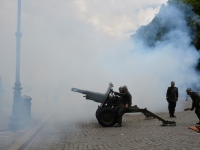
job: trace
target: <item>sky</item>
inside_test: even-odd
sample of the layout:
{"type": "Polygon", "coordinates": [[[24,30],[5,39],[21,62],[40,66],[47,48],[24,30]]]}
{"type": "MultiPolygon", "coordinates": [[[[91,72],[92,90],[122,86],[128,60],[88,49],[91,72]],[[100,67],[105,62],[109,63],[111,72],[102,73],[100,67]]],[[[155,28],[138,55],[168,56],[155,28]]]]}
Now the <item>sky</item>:
{"type": "MultiPolygon", "coordinates": [[[[71,91],[72,87],[103,93],[105,92],[110,81],[114,84],[114,91],[117,91],[119,86],[127,85],[128,88],[133,97],[132,102],[142,108],[145,107],[150,108],[152,112],[167,110],[167,103],[165,97],[167,88],[173,79],[180,89],[180,93],[185,97],[185,88],[198,81],[197,73],[193,69],[197,61],[199,55],[194,48],[189,45],[190,39],[186,32],[177,31],[178,34],[184,35],[182,39],[179,37],[175,44],[169,40],[162,43],[158,43],[156,49],[150,50],[141,44],[131,40],[130,35],[134,33],[140,26],[148,24],[160,10],[161,5],[166,4],[167,0],[142,0],[138,1],[132,0],[121,1],[113,0],[104,1],[96,0],[28,0],[21,0],[21,30],[22,34],[21,41],[21,50],[20,79],[22,88],[22,95],[27,95],[32,97],[32,113],[40,113],[51,106],[57,104],[61,107],[64,116],[74,113],[74,119],[93,117],[98,104],[91,101],[85,101],[81,94],[75,93],[71,91]],[[190,75],[190,81],[187,80],[190,75]]],[[[8,101],[12,103],[13,89],[15,78],[15,68],[16,40],[15,33],[17,30],[17,0],[0,0],[0,75],[2,79],[2,83],[7,93],[10,97],[8,101]]],[[[175,38],[172,32],[169,38],[175,38]]],[[[169,12],[169,15],[176,16],[169,12]]]]}

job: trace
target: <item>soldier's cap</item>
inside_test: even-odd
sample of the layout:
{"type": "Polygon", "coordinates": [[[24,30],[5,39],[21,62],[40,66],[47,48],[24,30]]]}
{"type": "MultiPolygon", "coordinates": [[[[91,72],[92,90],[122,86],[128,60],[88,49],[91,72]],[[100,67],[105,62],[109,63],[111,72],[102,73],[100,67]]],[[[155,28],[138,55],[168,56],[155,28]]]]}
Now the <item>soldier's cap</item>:
{"type": "Polygon", "coordinates": [[[125,90],[128,90],[127,86],[125,84],[122,88],[125,90]]]}
{"type": "Polygon", "coordinates": [[[121,85],[119,88],[119,90],[122,90],[123,89],[121,85]]]}
{"type": "Polygon", "coordinates": [[[187,92],[191,92],[193,90],[191,88],[187,88],[186,91],[187,92]]]}
{"type": "Polygon", "coordinates": [[[171,84],[175,85],[175,82],[173,81],[171,81],[171,84]]]}

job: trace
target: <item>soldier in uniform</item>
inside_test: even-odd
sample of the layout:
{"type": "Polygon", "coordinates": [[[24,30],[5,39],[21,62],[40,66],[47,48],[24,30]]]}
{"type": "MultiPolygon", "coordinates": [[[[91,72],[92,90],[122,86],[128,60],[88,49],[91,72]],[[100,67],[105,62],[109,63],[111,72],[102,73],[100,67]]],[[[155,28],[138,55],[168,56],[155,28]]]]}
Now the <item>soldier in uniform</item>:
{"type": "Polygon", "coordinates": [[[198,124],[197,122],[196,124],[200,125],[200,95],[196,92],[192,92],[191,88],[187,88],[186,91],[187,93],[191,98],[193,102],[192,101],[192,106],[190,110],[193,111],[195,107],[195,112],[199,120],[198,124]]]}
{"type": "Polygon", "coordinates": [[[177,117],[174,115],[176,104],[176,103],[178,100],[178,89],[179,88],[175,87],[175,82],[173,81],[172,80],[171,85],[172,86],[168,87],[166,95],[166,98],[168,102],[168,108],[170,117],[177,117]]]}
{"type": "Polygon", "coordinates": [[[123,87],[121,85],[119,88],[119,92],[122,93],[123,93],[123,87]]]}
{"type": "Polygon", "coordinates": [[[118,124],[114,127],[122,127],[122,117],[126,111],[130,110],[131,108],[132,101],[132,97],[128,90],[127,86],[123,86],[120,90],[119,88],[120,93],[116,92],[113,93],[116,95],[117,95],[123,99],[120,101],[118,112],[118,119],[117,117],[118,124]]]}

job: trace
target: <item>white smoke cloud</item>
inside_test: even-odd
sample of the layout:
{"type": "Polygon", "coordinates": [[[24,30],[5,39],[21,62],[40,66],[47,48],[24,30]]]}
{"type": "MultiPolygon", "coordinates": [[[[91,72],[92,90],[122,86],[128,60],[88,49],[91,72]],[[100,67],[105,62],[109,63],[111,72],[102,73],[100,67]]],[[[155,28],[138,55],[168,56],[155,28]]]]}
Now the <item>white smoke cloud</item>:
{"type": "Polygon", "coordinates": [[[105,1],[76,0],[75,3],[78,9],[82,15],[82,18],[93,24],[95,28],[102,32],[104,32],[112,36],[119,37],[130,35],[130,32],[132,32],[142,25],[145,25],[152,20],[154,16],[158,11],[160,7],[160,4],[162,4],[166,2],[165,0],[163,1],[143,1],[135,2],[130,0],[124,1],[109,1],[103,2],[105,1]]]}
{"type": "MultiPolygon", "coordinates": [[[[193,69],[199,56],[195,49],[189,45],[190,41],[187,34],[179,30],[173,31],[167,37],[174,40],[167,40],[163,43],[157,43],[157,47],[150,51],[145,47],[136,43],[129,38],[130,34],[136,30],[139,26],[147,24],[154,16],[158,11],[160,7],[167,0],[159,1],[145,1],[135,2],[130,0],[122,2],[108,1],[109,2],[85,0],[78,1],[52,1],[54,0],[32,1],[27,1],[22,1],[22,28],[21,51],[21,71],[22,95],[28,95],[32,97],[32,110],[33,114],[39,114],[48,108],[52,105],[59,105],[62,112],[63,118],[77,120],[82,119],[93,118],[98,104],[91,101],[85,101],[81,94],[73,93],[70,88],[74,87],[104,93],[107,88],[109,82],[113,82],[115,91],[122,85],[127,85],[133,97],[133,104],[137,104],[140,107],[146,107],[153,112],[167,110],[167,104],[165,100],[165,95],[167,88],[170,84],[171,80],[175,81],[177,86],[180,87],[180,92],[183,93],[185,88],[191,84],[195,83],[198,79],[197,75],[193,69]],[[174,39],[174,33],[181,35],[174,39]]],[[[9,94],[12,95],[15,77],[15,42],[17,2],[2,0],[0,3],[0,31],[2,34],[0,36],[0,74],[9,94]]],[[[13,99],[8,99],[11,103],[13,99]]],[[[176,19],[180,16],[176,16],[176,19]]]]}

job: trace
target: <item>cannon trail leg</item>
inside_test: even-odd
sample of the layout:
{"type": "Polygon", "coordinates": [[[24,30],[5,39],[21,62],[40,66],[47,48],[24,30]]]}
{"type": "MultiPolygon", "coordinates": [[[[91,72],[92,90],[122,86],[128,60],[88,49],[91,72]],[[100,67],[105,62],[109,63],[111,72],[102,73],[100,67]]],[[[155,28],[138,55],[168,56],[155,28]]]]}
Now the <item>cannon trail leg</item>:
{"type": "Polygon", "coordinates": [[[160,122],[161,120],[163,124],[161,125],[163,126],[167,126],[168,125],[172,126],[176,126],[176,122],[175,121],[171,121],[165,120],[162,118],[149,111],[145,108],[146,109],[142,109],[138,108],[135,104],[135,106],[132,106],[130,111],[126,113],[134,113],[139,112],[143,113],[146,117],[150,117],[157,118],[160,122]]]}

